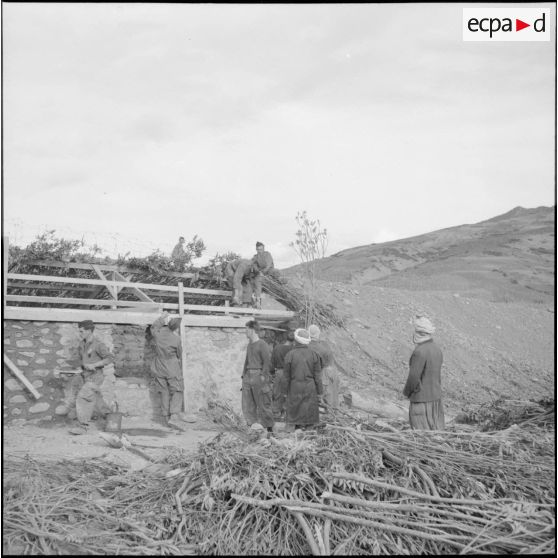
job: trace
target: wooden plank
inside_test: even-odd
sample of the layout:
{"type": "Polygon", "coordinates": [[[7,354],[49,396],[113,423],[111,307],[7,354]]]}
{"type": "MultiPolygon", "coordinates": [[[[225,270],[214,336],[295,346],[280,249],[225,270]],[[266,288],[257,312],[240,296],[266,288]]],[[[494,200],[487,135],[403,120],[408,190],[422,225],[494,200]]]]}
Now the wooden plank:
{"type": "MultiPolygon", "coordinates": [[[[135,287],[130,287],[130,288],[139,299],[145,302],[153,302],[153,300],[139,289],[135,287]]],[[[115,277],[120,279],[121,280],[128,280],[124,276],[117,271],[113,271],[115,277]]]]}
{"type": "MultiPolygon", "coordinates": [[[[4,319],[11,320],[66,322],[71,323],[89,319],[96,323],[114,324],[149,325],[153,322],[153,312],[139,312],[120,310],[116,311],[110,310],[91,310],[64,308],[62,309],[48,308],[7,306],[4,315],[4,319]]],[[[184,326],[201,327],[214,327],[243,328],[248,318],[244,316],[217,316],[185,314],[183,320],[184,326]]],[[[285,320],[288,317],[271,316],[258,318],[263,325],[268,322],[272,325],[285,320]]]]}
{"type": "MultiPolygon", "coordinates": [[[[107,282],[99,280],[62,277],[8,273],[8,279],[16,280],[35,281],[41,281],[59,283],[63,283],[105,286],[107,282]]],[[[170,285],[159,285],[140,283],[134,283],[121,281],[110,282],[115,286],[119,286],[163,291],[174,292],[178,292],[178,287],[170,285]]],[[[188,293],[230,297],[229,291],[207,289],[189,288],[184,288],[184,292],[188,293]]],[[[36,288],[40,288],[38,285],[36,288]]]]}
{"type": "MultiPolygon", "coordinates": [[[[114,300],[118,299],[117,287],[112,286],[101,270],[98,265],[92,263],[92,267],[97,274],[104,283],[107,289],[114,300]]],[[[114,305],[113,308],[117,308],[114,305]]]]}
{"type": "Polygon", "coordinates": [[[178,294],[179,296],[178,300],[179,308],[179,316],[181,320],[179,330],[181,345],[181,364],[184,387],[183,398],[183,410],[186,411],[186,398],[184,395],[186,388],[189,384],[187,376],[186,359],[186,340],[184,320],[184,291],[183,282],[178,283],[179,290],[178,294]]]}
{"type": "Polygon", "coordinates": [[[16,377],[33,395],[36,399],[40,399],[41,395],[29,381],[14,363],[4,353],[3,358],[4,362],[10,370],[16,377]]]}
{"type": "Polygon", "coordinates": [[[149,307],[175,309],[179,308],[177,303],[168,303],[150,302],[152,303],[134,301],[118,300],[79,298],[72,298],[49,296],[13,295],[7,295],[6,300],[12,302],[22,302],[44,304],[68,304],[94,306],[107,306],[128,307],[151,308],[149,307]]]}
{"type": "MultiPolygon", "coordinates": [[[[179,309],[179,304],[154,302],[150,303],[134,301],[98,299],[50,297],[46,297],[27,295],[7,295],[7,300],[11,302],[23,302],[43,304],[67,304],[108,306],[148,308],[179,309]]],[[[250,316],[276,316],[287,319],[293,317],[294,313],[290,311],[222,306],[183,304],[183,311],[188,312],[212,312],[226,315],[235,314],[250,316]]]]}
{"type": "Polygon", "coordinates": [[[9,267],[9,240],[8,236],[2,236],[2,251],[3,261],[2,259],[3,266],[2,270],[3,292],[3,308],[6,304],[7,288],[8,286],[7,275],[9,267]]]}
{"type": "Polygon", "coordinates": [[[77,287],[67,286],[63,287],[50,285],[37,285],[36,283],[30,284],[20,284],[16,282],[12,281],[8,281],[8,287],[14,289],[35,290],[58,291],[56,292],[65,291],[72,291],[85,292],[89,293],[98,292],[102,291],[102,289],[96,288],[77,287]]]}
{"type": "MultiPolygon", "coordinates": [[[[24,260],[20,263],[26,265],[33,265],[37,266],[70,269],[92,270],[92,263],[60,262],[45,260],[39,260],[35,261],[29,260],[24,260]]],[[[117,271],[123,273],[144,274],[149,273],[148,271],[131,268],[127,266],[100,264],[94,264],[104,271],[117,271]]],[[[187,273],[171,272],[161,270],[153,273],[163,276],[173,277],[185,279],[195,279],[198,273],[187,273]]]]}

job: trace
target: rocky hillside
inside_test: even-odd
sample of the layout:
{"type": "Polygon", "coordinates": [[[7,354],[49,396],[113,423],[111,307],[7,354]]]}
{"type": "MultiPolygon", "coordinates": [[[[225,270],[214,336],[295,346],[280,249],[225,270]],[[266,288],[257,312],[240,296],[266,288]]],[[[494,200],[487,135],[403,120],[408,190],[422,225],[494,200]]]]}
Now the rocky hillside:
{"type": "MultiPolygon", "coordinates": [[[[413,348],[411,319],[417,314],[427,314],[437,326],[436,337],[444,352],[444,391],[447,409],[454,413],[466,404],[483,402],[501,396],[517,399],[540,398],[554,395],[555,318],[554,313],[554,207],[532,209],[517,208],[505,214],[477,224],[454,227],[407,239],[346,250],[320,261],[320,298],[345,318],[346,328],[330,328],[324,335],[334,348],[345,392],[352,391],[365,399],[406,408],[407,404],[400,395],[408,371],[408,359],[413,348]]],[[[297,269],[292,268],[285,272],[294,279],[297,269]]]]}

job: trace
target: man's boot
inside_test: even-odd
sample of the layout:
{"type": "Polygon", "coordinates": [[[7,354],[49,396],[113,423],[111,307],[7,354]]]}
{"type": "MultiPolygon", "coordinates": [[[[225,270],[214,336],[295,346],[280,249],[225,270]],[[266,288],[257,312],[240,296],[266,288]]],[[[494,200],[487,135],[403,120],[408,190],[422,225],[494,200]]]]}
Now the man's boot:
{"type": "Polygon", "coordinates": [[[183,431],[187,430],[187,427],[185,423],[179,418],[178,414],[171,414],[171,415],[168,421],[169,426],[180,430],[183,431]]]}

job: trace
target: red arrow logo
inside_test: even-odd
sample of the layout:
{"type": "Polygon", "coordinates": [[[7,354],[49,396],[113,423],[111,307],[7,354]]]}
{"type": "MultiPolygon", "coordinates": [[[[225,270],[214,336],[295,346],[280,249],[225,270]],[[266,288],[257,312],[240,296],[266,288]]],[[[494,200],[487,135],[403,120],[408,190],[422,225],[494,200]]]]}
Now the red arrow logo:
{"type": "Polygon", "coordinates": [[[516,31],[519,31],[525,28],[530,26],[530,24],[526,23],[521,20],[516,18],[516,31]]]}

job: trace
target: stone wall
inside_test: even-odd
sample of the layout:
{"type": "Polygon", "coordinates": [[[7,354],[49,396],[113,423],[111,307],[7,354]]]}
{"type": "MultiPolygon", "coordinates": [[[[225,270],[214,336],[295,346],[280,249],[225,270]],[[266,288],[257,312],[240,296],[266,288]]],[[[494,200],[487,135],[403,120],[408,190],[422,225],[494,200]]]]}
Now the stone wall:
{"type": "MultiPolygon", "coordinates": [[[[3,324],[4,351],[42,395],[37,401],[5,365],[3,379],[3,421],[36,421],[52,419],[68,391],[70,376],[54,374],[55,372],[79,368],[76,347],[79,341],[77,323],[35,322],[5,320],[3,324]]],[[[185,389],[185,407],[188,412],[194,412],[205,407],[210,399],[224,400],[240,412],[240,399],[241,375],[247,343],[243,328],[217,328],[193,327],[186,330],[187,379],[185,389]]],[[[109,404],[118,402],[120,410],[128,416],[144,416],[149,419],[158,414],[156,395],[150,390],[148,369],[154,351],[146,339],[145,328],[140,326],[107,325],[97,324],[95,333],[115,355],[115,365],[106,368],[102,393],[109,404]]]]}

